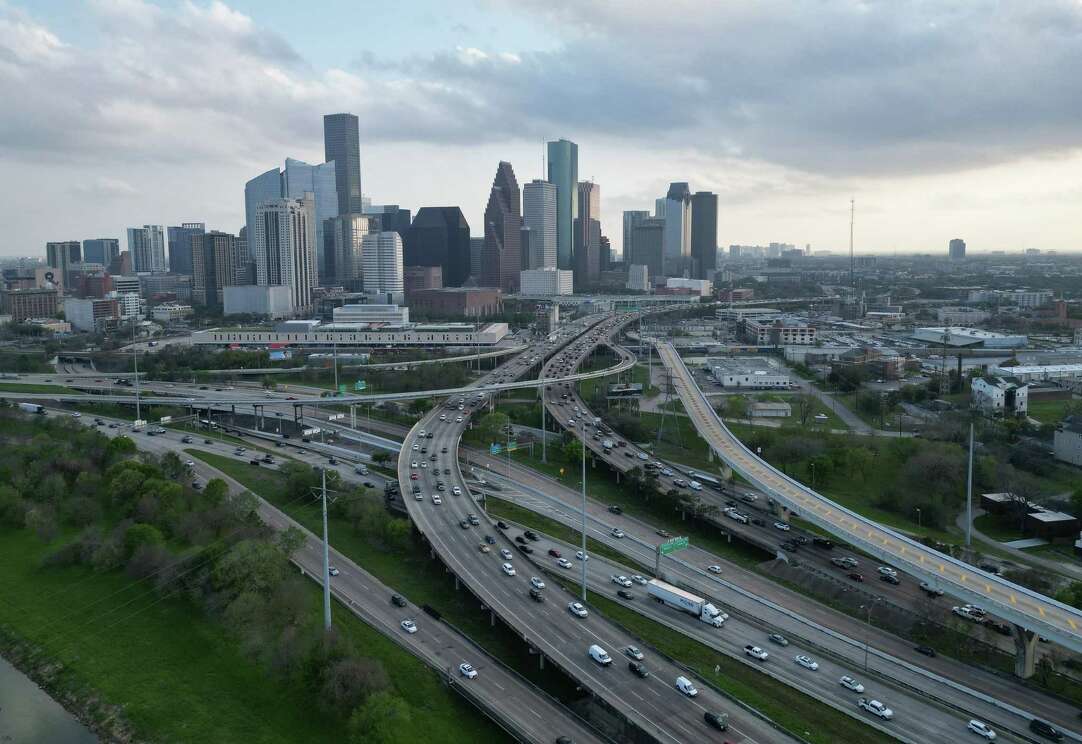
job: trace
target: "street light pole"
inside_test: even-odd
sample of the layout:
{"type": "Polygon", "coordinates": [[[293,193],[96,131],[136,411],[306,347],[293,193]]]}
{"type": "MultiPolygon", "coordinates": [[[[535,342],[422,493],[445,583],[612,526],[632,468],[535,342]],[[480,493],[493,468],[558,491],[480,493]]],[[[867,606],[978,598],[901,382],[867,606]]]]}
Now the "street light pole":
{"type": "Polygon", "coordinates": [[[322,516],[323,538],[323,590],[324,628],[329,631],[331,627],[330,577],[329,555],[328,519],[326,476],[326,469],[322,467],[322,516]]]}
{"type": "Polygon", "coordinates": [[[868,657],[870,634],[870,626],[871,604],[861,607],[866,610],[866,628],[864,650],[864,668],[866,674],[868,670],[868,657]]]}
{"type": "Polygon", "coordinates": [[[580,427],[582,427],[582,438],[580,443],[582,451],[582,551],[583,555],[582,566],[582,600],[585,604],[587,596],[587,561],[588,557],[587,548],[587,511],[586,488],[585,429],[585,422],[580,421],[580,427]]]}
{"type": "Polygon", "coordinates": [[[921,510],[919,507],[915,507],[915,509],[917,516],[918,525],[918,529],[922,529],[922,519],[921,510]]]}

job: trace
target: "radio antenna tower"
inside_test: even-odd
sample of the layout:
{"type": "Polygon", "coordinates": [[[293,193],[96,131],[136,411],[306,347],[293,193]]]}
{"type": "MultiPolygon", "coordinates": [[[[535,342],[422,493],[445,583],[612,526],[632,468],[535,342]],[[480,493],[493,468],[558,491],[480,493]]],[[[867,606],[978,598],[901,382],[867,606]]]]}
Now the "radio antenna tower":
{"type": "Polygon", "coordinates": [[[855,290],[854,268],[855,264],[854,257],[854,229],[855,207],[855,200],[851,198],[850,203],[851,208],[850,221],[849,251],[850,255],[850,287],[855,290]]]}

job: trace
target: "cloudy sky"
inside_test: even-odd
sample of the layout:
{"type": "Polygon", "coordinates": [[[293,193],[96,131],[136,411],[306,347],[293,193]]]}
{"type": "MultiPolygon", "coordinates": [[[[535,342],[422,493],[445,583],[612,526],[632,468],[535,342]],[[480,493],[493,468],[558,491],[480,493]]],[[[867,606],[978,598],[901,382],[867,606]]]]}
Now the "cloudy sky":
{"type": "Polygon", "coordinates": [[[580,176],[601,184],[603,229],[619,247],[621,210],[648,209],[674,179],[720,195],[719,243],[810,242],[815,250],[846,248],[849,198],[857,199],[857,250],[868,252],[944,251],[949,237],[964,236],[972,250],[1082,249],[1082,4],[1076,0],[1005,2],[798,0],[791,2],[567,0],[274,1],[0,0],[0,192],[5,220],[0,255],[38,255],[46,241],[122,235],[126,225],[196,221],[235,233],[243,221],[243,182],[289,157],[322,160],[322,113],[350,110],[361,118],[363,189],[377,203],[461,206],[478,236],[485,199],[499,159],[511,160],[521,184],[541,175],[542,141],[566,136],[580,145],[580,176]]]}

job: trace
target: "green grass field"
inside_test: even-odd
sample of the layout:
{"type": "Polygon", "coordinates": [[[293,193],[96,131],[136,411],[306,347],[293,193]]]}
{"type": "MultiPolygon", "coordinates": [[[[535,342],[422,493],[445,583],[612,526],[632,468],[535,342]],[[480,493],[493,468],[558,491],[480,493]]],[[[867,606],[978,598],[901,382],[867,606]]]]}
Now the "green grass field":
{"type": "Polygon", "coordinates": [[[76,394],[79,392],[69,387],[59,385],[43,384],[22,383],[0,382],[0,392],[51,394],[76,394]]]}
{"type": "MultiPolygon", "coordinates": [[[[242,656],[223,627],[183,598],[158,599],[120,573],[97,573],[83,567],[39,569],[39,561],[50,549],[28,532],[7,530],[0,532],[0,580],[6,601],[0,604],[0,622],[18,636],[40,645],[48,654],[63,661],[77,680],[122,706],[143,740],[166,742],[252,741],[257,742],[339,741],[346,739],[345,721],[321,711],[305,690],[271,679],[257,665],[242,656]]],[[[458,731],[470,731],[480,741],[502,741],[502,735],[467,703],[445,687],[423,663],[342,608],[336,608],[335,625],[363,655],[379,660],[386,668],[396,692],[410,703],[413,715],[410,740],[459,742],[458,731]]],[[[312,615],[321,612],[322,593],[311,585],[312,615]]]]}
{"type": "Polygon", "coordinates": [[[1053,424],[1058,422],[1064,418],[1068,408],[1078,408],[1082,402],[1077,400],[1043,400],[1037,401],[1029,400],[1028,405],[1028,416],[1042,423],[1053,424]]]}

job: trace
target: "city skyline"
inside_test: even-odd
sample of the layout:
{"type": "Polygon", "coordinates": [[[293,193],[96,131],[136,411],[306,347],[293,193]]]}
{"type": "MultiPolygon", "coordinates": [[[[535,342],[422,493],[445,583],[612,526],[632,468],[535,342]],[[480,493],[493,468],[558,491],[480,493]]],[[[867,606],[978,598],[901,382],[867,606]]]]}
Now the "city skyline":
{"type": "MultiPolygon", "coordinates": [[[[1082,59],[1082,8],[1054,1],[998,14],[980,13],[978,4],[952,12],[877,6],[858,11],[845,2],[824,5],[822,25],[804,16],[780,17],[778,9],[701,8],[689,46],[685,77],[644,76],[627,40],[647,45],[649,58],[670,58],[692,19],[674,19],[660,34],[646,34],[647,6],[631,4],[619,15],[603,4],[590,6],[587,29],[564,23],[571,5],[495,7],[491,20],[507,48],[487,48],[479,24],[486,14],[471,4],[458,19],[423,2],[402,12],[431,16],[416,40],[330,41],[306,22],[285,23],[290,11],[245,2],[153,5],[136,0],[67,8],[58,3],[4,5],[0,12],[0,45],[16,75],[0,78],[0,90],[25,102],[5,116],[3,156],[16,175],[6,186],[15,217],[0,255],[36,255],[46,241],[122,236],[131,224],[177,225],[192,218],[234,234],[246,220],[237,187],[287,154],[317,164],[325,153],[322,116],[351,111],[359,117],[365,193],[376,203],[461,206],[470,225],[481,226],[492,166],[506,159],[525,184],[542,173],[543,141],[567,138],[580,147],[579,177],[602,185],[603,231],[615,245],[623,245],[620,213],[645,208],[675,180],[718,194],[719,246],[784,241],[834,251],[847,249],[849,197],[857,201],[856,250],[861,253],[939,252],[953,235],[966,235],[970,254],[1030,248],[1079,250],[1072,219],[1082,184],[1082,156],[1074,130],[1074,82],[1064,73],[1082,59]],[[996,80],[961,38],[1001,37],[1000,52],[1015,74],[992,93],[996,80]],[[564,65],[578,54],[595,64],[598,80],[581,91],[561,89],[564,65]],[[731,40],[748,61],[739,80],[705,65],[731,40]],[[68,99],[91,111],[75,136],[47,114],[68,99]],[[755,51],[769,32],[793,49],[781,58],[755,51]],[[219,56],[185,54],[206,33],[215,34],[219,56]],[[113,46],[149,63],[139,74],[114,56],[113,46]],[[168,27],[161,54],[133,54],[168,27]],[[505,124],[479,125],[497,102],[506,109],[505,124]],[[187,92],[171,100],[165,82],[175,77],[187,92]],[[518,89],[561,91],[546,103],[518,89]],[[867,45],[852,41],[872,27],[883,37],[867,45]],[[775,95],[765,82],[796,78],[775,95]],[[583,107],[586,94],[615,106],[583,107]],[[1047,89],[1063,91],[1052,101],[1032,97],[1047,89]],[[796,96],[782,116],[782,95],[796,96]],[[895,44],[901,53],[875,55],[895,44]],[[942,100],[958,102],[944,115],[942,100]],[[919,85],[902,85],[908,73],[919,85]]],[[[352,11],[336,6],[327,12],[346,22],[352,11]]]]}

